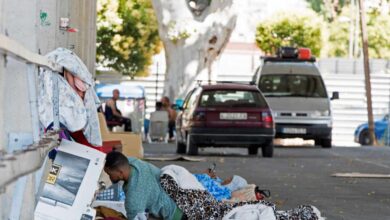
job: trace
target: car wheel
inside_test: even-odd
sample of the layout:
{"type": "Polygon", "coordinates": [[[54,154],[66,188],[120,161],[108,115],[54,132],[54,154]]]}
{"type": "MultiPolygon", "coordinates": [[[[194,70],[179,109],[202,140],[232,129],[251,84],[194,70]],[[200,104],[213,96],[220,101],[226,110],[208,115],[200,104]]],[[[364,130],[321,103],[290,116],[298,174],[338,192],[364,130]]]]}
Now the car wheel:
{"type": "Polygon", "coordinates": [[[187,146],[188,155],[198,155],[198,149],[196,145],[195,145],[191,139],[191,137],[189,134],[187,137],[187,144],[186,148],[187,146]]]}
{"type": "Polygon", "coordinates": [[[186,152],[186,144],[183,143],[176,139],[176,143],[177,149],[176,153],[179,154],[185,154],[186,152]]]}
{"type": "Polygon", "coordinates": [[[332,139],[330,138],[325,138],[327,139],[323,139],[322,138],[321,143],[322,148],[331,148],[332,146],[332,139]]]}
{"type": "Polygon", "coordinates": [[[364,130],[360,133],[359,138],[359,143],[363,146],[372,145],[373,143],[373,142],[370,137],[369,132],[368,130],[364,130]]]}
{"type": "Polygon", "coordinates": [[[256,146],[252,146],[248,147],[248,154],[251,155],[257,155],[258,153],[258,147],[256,146]]]}
{"type": "Polygon", "coordinates": [[[270,143],[270,144],[262,146],[262,155],[263,157],[267,157],[269,158],[273,157],[273,153],[274,147],[272,143],[270,143]]]}

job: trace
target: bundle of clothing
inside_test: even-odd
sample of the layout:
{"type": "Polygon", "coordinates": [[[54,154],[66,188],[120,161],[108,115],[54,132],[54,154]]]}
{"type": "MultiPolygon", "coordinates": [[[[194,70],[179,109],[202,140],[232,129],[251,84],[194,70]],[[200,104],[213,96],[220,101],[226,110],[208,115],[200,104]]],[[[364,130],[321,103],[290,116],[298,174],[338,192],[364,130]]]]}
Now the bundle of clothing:
{"type": "Polygon", "coordinates": [[[162,168],[160,180],[161,186],[174,201],[183,212],[188,219],[232,220],[251,220],[320,220],[324,219],[319,211],[316,207],[308,205],[302,205],[294,209],[285,211],[277,210],[273,203],[263,200],[258,200],[254,197],[246,196],[240,197],[235,200],[231,201],[233,193],[246,188],[248,185],[243,178],[236,177],[235,181],[232,179],[231,183],[224,186],[228,189],[221,192],[212,194],[213,190],[209,191],[211,185],[216,186],[210,181],[202,181],[208,177],[201,175],[194,175],[184,168],[176,165],[170,165],[162,168]]]}
{"type": "Polygon", "coordinates": [[[64,48],[58,48],[46,55],[49,60],[54,63],[64,67],[63,73],[59,73],[46,69],[41,69],[39,76],[39,90],[38,94],[39,110],[39,116],[40,122],[45,129],[50,129],[54,121],[53,110],[53,88],[58,89],[59,95],[59,120],[62,127],[72,133],[80,132],[86,140],[84,144],[88,143],[92,146],[102,146],[102,141],[97,112],[100,102],[94,90],[94,80],[92,75],[88,69],[78,56],[73,52],[64,48]]]}

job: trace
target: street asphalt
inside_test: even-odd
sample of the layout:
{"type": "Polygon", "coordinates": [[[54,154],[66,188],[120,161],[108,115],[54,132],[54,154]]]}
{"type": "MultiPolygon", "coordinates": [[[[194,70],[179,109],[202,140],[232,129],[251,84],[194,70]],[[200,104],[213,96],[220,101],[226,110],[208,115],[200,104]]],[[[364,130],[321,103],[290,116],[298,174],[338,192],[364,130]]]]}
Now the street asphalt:
{"type": "MultiPolygon", "coordinates": [[[[309,147],[275,147],[273,158],[262,158],[260,150],[258,156],[247,156],[247,149],[241,148],[207,148],[199,150],[199,156],[194,158],[206,159],[202,162],[176,161],[160,161],[154,160],[148,161],[160,167],[170,164],[175,164],[183,166],[193,173],[203,172],[215,161],[217,174],[223,179],[232,175],[239,175],[247,179],[249,183],[253,183],[264,189],[269,189],[271,193],[270,201],[276,204],[278,210],[290,209],[305,204],[315,205],[328,220],[390,220],[390,178],[385,179],[373,178],[347,178],[331,177],[335,173],[344,173],[355,172],[377,174],[390,174],[390,147],[334,147],[330,149],[324,149],[314,146],[309,147]]],[[[144,143],[145,157],[153,157],[172,158],[176,149],[175,144],[150,144],[144,143]]]]}

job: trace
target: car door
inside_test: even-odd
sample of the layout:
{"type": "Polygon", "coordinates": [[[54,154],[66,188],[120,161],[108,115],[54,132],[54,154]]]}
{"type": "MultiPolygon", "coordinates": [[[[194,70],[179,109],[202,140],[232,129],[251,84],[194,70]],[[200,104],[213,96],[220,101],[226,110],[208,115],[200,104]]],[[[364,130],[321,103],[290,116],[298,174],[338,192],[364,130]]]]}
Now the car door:
{"type": "Polygon", "coordinates": [[[185,131],[183,128],[183,119],[184,109],[186,109],[188,105],[188,102],[191,96],[195,90],[195,88],[188,93],[183,102],[183,105],[181,106],[180,111],[177,116],[176,123],[176,128],[177,138],[179,138],[179,141],[184,141],[185,137],[185,131]]]}
{"type": "Polygon", "coordinates": [[[375,134],[377,138],[379,143],[387,144],[388,142],[388,134],[387,135],[388,129],[388,115],[387,115],[380,120],[375,122],[375,134]]]}
{"type": "Polygon", "coordinates": [[[191,120],[194,112],[197,106],[197,101],[202,90],[201,88],[196,88],[198,89],[193,90],[192,94],[189,97],[184,104],[183,108],[182,119],[182,127],[183,137],[186,137],[184,136],[190,127],[191,125],[191,120]]]}

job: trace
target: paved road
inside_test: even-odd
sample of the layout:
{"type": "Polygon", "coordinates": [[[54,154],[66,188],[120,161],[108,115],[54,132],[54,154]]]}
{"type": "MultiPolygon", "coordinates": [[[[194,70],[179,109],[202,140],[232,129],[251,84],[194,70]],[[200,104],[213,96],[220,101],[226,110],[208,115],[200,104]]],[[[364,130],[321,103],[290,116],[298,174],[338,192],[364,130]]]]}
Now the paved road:
{"type": "MultiPolygon", "coordinates": [[[[277,147],[273,158],[263,158],[259,156],[246,156],[246,149],[208,148],[200,152],[199,157],[205,158],[207,162],[165,161],[150,161],[160,167],[169,164],[177,164],[185,167],[192,172],[200,172],[208,167],[212,162],[216,162],[218,175],[223,178],[235,174],[245,177],[250,183],[254,183],[262,188],[271,190],[272,196],[269,200],[276,203],[278,209],[290,209],[302,204],[311,204],[317,206],[328,220],[363,220],[390,219],[390,179],[335,178],[330,175],[339,172],[356,172],[369,173],[390,174],[390,147],[382,147],[340,148],[325,149],[310,147],[277,147]]],[[[145,144],[145,150],[146,156],[154,156],[164,154],[174,154],[175,150],[174,144],[145,144]]]]}

